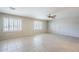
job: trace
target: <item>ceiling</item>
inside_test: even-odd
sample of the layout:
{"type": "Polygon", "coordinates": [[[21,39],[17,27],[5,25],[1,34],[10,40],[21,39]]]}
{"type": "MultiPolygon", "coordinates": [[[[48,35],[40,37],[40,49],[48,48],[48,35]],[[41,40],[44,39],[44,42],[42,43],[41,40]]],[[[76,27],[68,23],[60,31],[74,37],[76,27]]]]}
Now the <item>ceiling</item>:
{"type": "Polygon", "coordinates": [[[54,13],[59,12],[67,8],[65,7],[12,7],[16,9],[14,10],[13,10],[9,7],[0,7],[0,12],[11,14],[16,15],[28,17],[34,18],[42,20],[47,20],[49,18],[47,17],[49,13],[54,13]]]}

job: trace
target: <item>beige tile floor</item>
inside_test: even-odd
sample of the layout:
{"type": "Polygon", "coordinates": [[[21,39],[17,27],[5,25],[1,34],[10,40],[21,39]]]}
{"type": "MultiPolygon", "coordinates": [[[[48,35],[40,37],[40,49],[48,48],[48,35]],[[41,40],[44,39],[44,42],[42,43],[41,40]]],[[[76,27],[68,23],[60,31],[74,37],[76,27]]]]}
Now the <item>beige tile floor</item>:
{"type": "Polygon", "coordinates": [[[0,41],[0,51],[3,52],[74,52],[79,51],[79,38],[72,37],[60,35],[54,34],[42,34],[40,35],[32,36],[19,38],[13,39],[4,40],[0,41]]]}

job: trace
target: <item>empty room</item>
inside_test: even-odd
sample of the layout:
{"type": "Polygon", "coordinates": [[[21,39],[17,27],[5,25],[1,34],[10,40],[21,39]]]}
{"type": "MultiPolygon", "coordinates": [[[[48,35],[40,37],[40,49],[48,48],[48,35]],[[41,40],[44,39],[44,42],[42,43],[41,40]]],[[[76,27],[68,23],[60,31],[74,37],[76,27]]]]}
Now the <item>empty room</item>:
{"type": "Polygon", "coordinates": [[[0,7],[0,52],[78,52],[79,50],[79,7],[0,7]]]}

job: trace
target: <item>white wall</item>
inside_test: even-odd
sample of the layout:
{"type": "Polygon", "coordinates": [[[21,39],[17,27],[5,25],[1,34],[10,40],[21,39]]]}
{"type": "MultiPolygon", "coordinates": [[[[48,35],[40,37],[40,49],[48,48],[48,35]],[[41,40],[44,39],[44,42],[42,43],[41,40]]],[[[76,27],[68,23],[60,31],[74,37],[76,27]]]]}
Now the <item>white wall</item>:
{"type": "Polygon", "coordinates": [[[49,21],[49,32],[60,34],[72,36],[77,37],[79,37],[79,8],[74,7],[72,8],[68,8],[60,12],[56,13],[56,15],[57,15],[55,19],[52,20],[54,21],[49,21]]]}

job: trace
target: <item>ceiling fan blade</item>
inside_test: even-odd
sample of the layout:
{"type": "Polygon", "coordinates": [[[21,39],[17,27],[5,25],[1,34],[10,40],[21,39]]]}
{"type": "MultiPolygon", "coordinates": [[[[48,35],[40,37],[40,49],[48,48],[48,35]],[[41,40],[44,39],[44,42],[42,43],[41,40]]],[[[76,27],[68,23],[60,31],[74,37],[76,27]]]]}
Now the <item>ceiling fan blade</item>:
{"type": "Polygon", "coordinates": [[[48,15],[48,18],[55,18],[56,16],[57,15],[50,16],[52,15],[48,15]]]}

